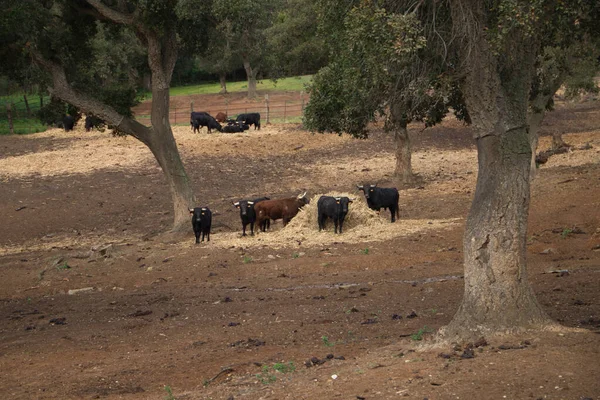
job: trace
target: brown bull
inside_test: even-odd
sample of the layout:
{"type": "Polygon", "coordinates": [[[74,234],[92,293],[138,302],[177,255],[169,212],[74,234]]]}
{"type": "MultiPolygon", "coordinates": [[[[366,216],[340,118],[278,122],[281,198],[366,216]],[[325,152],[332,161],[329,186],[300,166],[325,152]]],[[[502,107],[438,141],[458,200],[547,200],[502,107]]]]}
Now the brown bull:
{"type": "Polygon", "coordinates": [[[306,192],[296,197],[261,201],[255,205],[256,219],[256,225],[260,227],[264,233],[266,226],[265,221],[282,219],[284,226],[297,214],[300,208],[309,203],[309,199],[305,197],[306,192]]]}
{"type": "Polygon", "coordinates": [[[218,122],[223,123],[225,123],[227,120],[227,113],[220,112],[218,112],[215,118],[218,122]]]}

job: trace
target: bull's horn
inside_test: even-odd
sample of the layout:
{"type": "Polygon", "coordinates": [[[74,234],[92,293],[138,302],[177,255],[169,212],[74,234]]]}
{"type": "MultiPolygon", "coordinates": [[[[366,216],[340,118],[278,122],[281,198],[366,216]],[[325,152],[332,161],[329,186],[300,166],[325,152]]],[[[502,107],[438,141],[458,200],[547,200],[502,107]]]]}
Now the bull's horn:
{"type": "Polygon", "coordinates": [[[300,199],[304,198],[307,192],[306,191],[302,194],[298,195],[299,200],[300,199]]]}
{"type": "Polygon", "coordinates": [[[254,201],[247,201],[247,204],[252,205],[254,205],[254,201]]]}
{"type": "Polygon", "coordinates": [[[194,209],[193,208],[189,208],[189,212],[193,214],[194,213],[194,209]]]}
{"type": "Polygon", "coordinates": [[[357,185],[357,189],[360,190],[364,190],[364,186],[362,185],[357,185]]]}
{"type": "Polygon", "coordinates": [[[237,202],[232,202],[232,204],[236,207],[238,207],[240,203],[239,201],[237,202]]]}
{"type": "Polygon", "coordinates": [[[378,185],[376,184],[372,185],[369,186],[373,187],[376,187],[378,185]]]}

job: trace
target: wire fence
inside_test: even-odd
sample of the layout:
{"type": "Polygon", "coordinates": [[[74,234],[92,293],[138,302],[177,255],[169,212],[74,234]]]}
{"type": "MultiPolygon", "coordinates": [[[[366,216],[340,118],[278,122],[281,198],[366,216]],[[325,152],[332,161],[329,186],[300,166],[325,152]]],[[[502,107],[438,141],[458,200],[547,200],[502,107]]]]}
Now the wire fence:
{"type": "MultiPolygon", "coordinates": [[[[176,105],[172,104],[169,114],[170,122],[175,125],[186,125],[190,123],[190,111],[204,111],[215,117],[220,112],[225,113],[229,118],[233,118],[242,113],[257,112],[261,114],[261,124],[274,124],[301,123],[305,105],[305,99],[278,101],[270,101],[267,95],[262,103],[244,105],[238,104],[230,104],[224,100],[221,104],[212,103],[208,108],[198,108],[192,100],[188,106],[176,105]]],[[[38,110],[50,101],[49,96],[25,95],[15,95],[0,98],[0,134],[25,134],[45,131],[48,127],[37,119],[38,110]]],[[[146,125],[151,125],[151,115],[140,114],[135,116],[136,120],[146,125]]]]}
{"type": "Polygon", "coordinates": [[[50,101],[49,96],[44,96],[21,94],[22,95],[5,96],[0,98],[0,134],[6,134],[10,133],[19,134],[41,132],[47,129],[46,125],[39,121],[37,116],[40,109],[50,101]]]}
{"type": "MultiPolygon", "coordinates": [[[[193,100],[187,107],[172,105],[169,115],[170,122],[175,125],[182,125],[190,123],[190,113],[193,111],[203,111],[208,113],[214,117],[221,112],[226,114],[228,118],[234,118],[238,115],[244,113],[257,112],[261,114],[261,124],[272,124],[301,123],[305,105],[305,101],[303,98],[299,100],[289,100],[281,102],[272,102],[266,97],[264,103],[253,105],[242,105],[228,104],[226,101],[221,104],[212,104],[208,107],[204,108],[199,108],[195,106],[193,100]]],[[[136,115],[136,120],[146,125],[150,125],[151,115],[136,115]]]]}

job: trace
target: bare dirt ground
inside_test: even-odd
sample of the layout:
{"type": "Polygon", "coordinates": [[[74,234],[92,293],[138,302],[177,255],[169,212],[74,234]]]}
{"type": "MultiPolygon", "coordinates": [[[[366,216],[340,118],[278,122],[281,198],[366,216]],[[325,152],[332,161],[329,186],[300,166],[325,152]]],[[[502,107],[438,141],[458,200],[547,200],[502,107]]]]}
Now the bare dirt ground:
{"type": "Polygon", "coordinates": [[[540,168],[533,187],[528,240],[529,280],[546,312],[565,327],[563,331],[488,338],[471,352],[461,343],[433,349],[419,347],[454,315],[462,295],[462,236],[476,181],[476,154],[469,129],[454,121],[431,129],[411,128],[418,184],[401,190],[401,219],[390,225],[387,214],[368,214],[354,184],[373,182],[392,186],[393,146],[391,138],[377,130],[368,141],[330,135],[312,135],[295,126],[274,125],[241,134],[193,134],[184,126],[174,132],[201,206],[209,206],[215,214],[211,242],[195,245],[192,232],[181,242],[163,239],[172,217],[170,198],[162,174],[148,150],[131,138],[115,138],[105,133],[85,133],[80,126],[72,134],[56,130],[36,135],[0,138],[0,318],[0,391],[2,399],[492,399],[599,399],[600,391],[600,103],[589,103],[561,106],[545,120],[539,149],[549,148],[551,131],[560,130],[577,149],[589,142],[591,148],[554,156],[540,168]],[[328,192],[349,193],[358,199],[352,206],[366,223],[349,223],[343,235],[317,231],[310,206],[285,229],[275,222],[273,231],[242,239],[239,215],[230,202],[265,195],[275,198],[306,192],[311,197],[328,192]]]}

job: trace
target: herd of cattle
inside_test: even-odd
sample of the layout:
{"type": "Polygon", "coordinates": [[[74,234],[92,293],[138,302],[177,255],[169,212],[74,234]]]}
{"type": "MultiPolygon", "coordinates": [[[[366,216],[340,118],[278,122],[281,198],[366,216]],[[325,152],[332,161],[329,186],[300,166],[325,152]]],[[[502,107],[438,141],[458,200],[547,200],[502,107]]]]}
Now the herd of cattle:
{"type": "MultiPolygon", "coordinates": [[[[306,192],[295,197],[279,199],[272,199],[265,197],[249,200],[240,200],[231,204],[240,210],[240,216],[242,224],[242,236],[246,236],[246,228],[250,224],[250,231],[253,236],[255,225],[263,232],[270,228],[270,221],[282,219],[284,227],[295,216],[302,207],[309,203],[306,192]]],[[[322,195],[317,202],[318,225],[319,231],[325,229],[325,222],[329,219],[334,220],[334,233],[342,233],[344,221],[349,209],[349,205],[355,200],[347,197],[335,197],[322,195]]],[[[363,192],[369,208],[377,211],[389,209],[391,213],[391,222],[394,222],[399,215],[399,191],[395,188],[381,188],[370,184],[357,186],[358,190],[363,192]]],[[[212,213],[208,207],[189,208],[192,219],[192,225],[197,244],[205,240],[209,241],[212,222],[212,213]]]]}
{"type": "MultiPolygon", "coordinates": [[[[242,132],[249,129],[252,124],[254,128],[260,130],[260,113],[256,112],[239,114],[236,119],[228,119],[226,113],[220,112],[214,117],[206,112],[191,112],[190,119],[190,125],[194,132],[199,132],[199,129],[206,126],[209,134],[214,128],[220,132],[231,133],[242,132]],[[225,127],[220,123],[226,123],[225,127]]],[[[104,121],[97,117],[89,115],[85,120],[85,130],[88,132],[94,128],[104,125],[104,121]]],[[[69,115],[65,115],[62,120],[58,125],[63,127],[65,131],[72,131],[77,121],[74,116],[69,115]]]]}
{"type": "Polygon", "coordinates": [[[260,113],[243,113],[238,115],[236,119],[228,119],[226,113],[220,112],[214,117],[206,112],[191,112],[190,119],[190,125],[195,134],[203,127],[207,127],[208,133],[215,129],[220,132],[231,133],[242,132],[249,129],[250,125],[254,125],[254,129],[260,130],[260,113]],[[220,124],[227,122],[225,126],[220,124]]]}

